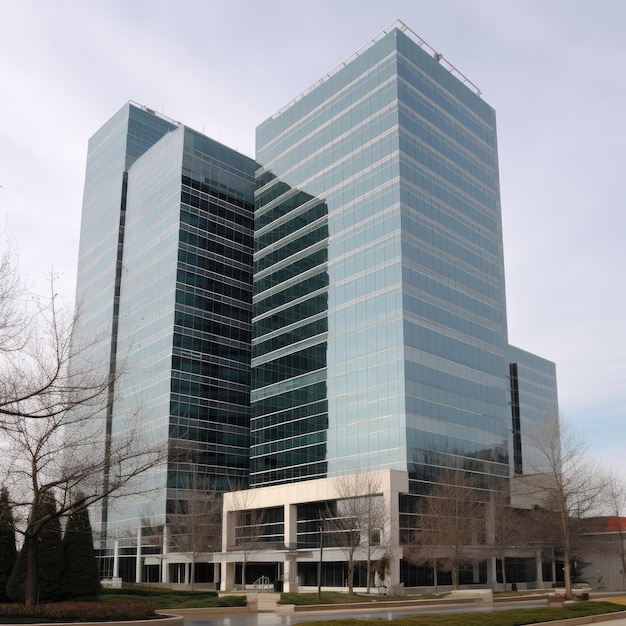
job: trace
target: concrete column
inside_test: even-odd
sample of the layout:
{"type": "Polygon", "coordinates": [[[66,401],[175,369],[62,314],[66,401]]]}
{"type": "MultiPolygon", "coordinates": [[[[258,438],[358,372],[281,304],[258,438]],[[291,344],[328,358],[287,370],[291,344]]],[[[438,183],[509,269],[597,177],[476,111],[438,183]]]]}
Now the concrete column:
{"type": "Polygon", "coordinates": [[[397,522],[400,518],[399,503],[399,492],[395,490],[394,486],[390,485],[383,493],[384,508],[389,512],[386,526],[383,531],[384,534],[384,538],[389,545],[395,546],[399,545],[399,527],[397,522]]]}
{"type": "Polygon", "coordinates": [[[298,589],[297,570],[297,558],[293,557],[289,557],[285,560],[284,565],[283,573],[284,585],[283,590],[286,592],[290,592],[297,593],[298,589]]]}
{"type": "Polygon", "coordinates": [[[542,590],[543,586],[543,578],[542,557],[542,553],[539,548],[536,552],[536,587],[542,590]]]}
{"type": "Polygon", "coordinates": [[[480,573],[479,564],[475,562],[473,564],[473,583],[477,584],[478,583],[480,582],[480,573]]]}
{"type": "Polygon", "coordinates": [[[235,574],[235,563],[229,562],[221,562],[221,575],[220,590],[225,591],[230,591],[234,588],[235,574]]]}
{"type": "Polygon", "coordinates": [[[142,533],[142,529],[140,525],[137,530],[137,539],[136,562],[136,583],[142,583],[142,558],[141,553],[142,533]]]}
{"type": "Polygon", "coordinates": [[[389,567],[389,579],[385,580],[388,587],[397,585],[400,581],[400,560],[402,556],[401,550],[391,561],[389,567]]]}
{"type": "MultiPolygon", "coordinates": [[[[285,544],[288,550],[294,550],[294,555],[297,548],[297,505],[288,504],[284,506],[285,544]]],[[[283,572],[283,588],[285,592],[298,592],[297,565],[297,557],[288,556],[285,561],[283,572]]]]}
{"type": "Polygon", "coordinates": [[[114,543],[113,569],[113,577],[118,579],[119,575],[119,540],[115,540],[114,543]]]}
{"type": "MultiPolygon", "coordinates": [[[[222,519],[222,553],[226,553],[228,549],[235,545],[235,535],[236,517],[238,508],[236,505],[233,494],[226,493],[224,496],[224,505],[222,519]],[[228,508],[232,506],[235,510],[228,508]]],[[[225,591],[230,591],[234,589],[235,585],[235,563],[232,562],[222,561],[220,565],[221,569],[220,584],[220,590],[225,591]]]]}
{"type": "Polygon", "coordinates": [[[284,519],[285,535],[284,539],[287,548],[295,550],[297,547],[297,505],[290,505],[288,504],[284,506],[284,519]]]}
{"type": "Polygon", "coordinates": [[[169,553],[169,527],[166,523],[163,528],[162,548],[162,552],[164,555],[169,553]]]}
{"type": "Polygon", "coordinates": [[[498,589],[497,574],[497,557],[492,557],[489,559],[487,559],[487,583],[490,588],[494,591],[498,589]]]}
{"type": "Polygon", "coordinates": [[[386,526],[383,530],[383,540],[388,545],[397,547],[393,550],[394,557],[390,563],[389,572],[389,578],[386,582],[388,587],[400,584],[400,560],[402,557],[402,550],[399,539],[399,529],[398,520],[400,519],[399,502],[399,492],[408,492],[408,474],[403,474],[402,480],[399,477],[399,473],[386,471],[381,474],[381,482],[382,494],[385,508],[388,513],[386,526]]]}
{"type": "Polygon", "coordinates": [[[215,589],[219,589],[220,588],[219,584],[221,571],[221,563],[213,563],[213,578],[215,585],[215,589]]]}
{"type": "Polygon", "coordinates": [[[169,551],[169,528],[167,524],[163,527],[163,532],[162,551],[163,557],[161,560],[161,582],[165,583],[169,583],[169,563],[166,557],[169,551]]]}
{"type": "Polygon", "coordinates": [[[236,531],[237,511],[224,511],[223,516],[222,541],[222,551],[226,551],[229,547],[235,547],[236,531]]]}

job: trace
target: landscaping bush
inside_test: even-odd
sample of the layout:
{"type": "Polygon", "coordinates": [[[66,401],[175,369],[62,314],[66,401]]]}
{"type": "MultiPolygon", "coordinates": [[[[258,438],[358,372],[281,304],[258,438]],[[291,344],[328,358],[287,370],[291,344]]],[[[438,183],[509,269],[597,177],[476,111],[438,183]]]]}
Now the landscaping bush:
{"type": "Polygon", "coordinates": [[[154,609],[229,607],[244,607],[248,604],[246,596],[225,596],[219,597],[216,591],[193,591],[162,589],[150,589],[138,587],[126,589],[103,589],[100,601],[69,601],[45,604],[34,607],[27,607],[22,604],[0,604],[0,623],[11,621],[53,622],[58,621],[71,622],[76,621],[113,622],[117,621],[150,619],[158,616],[154,609]]]}
{"type": "Polygon", "coordinates": [[[210,590],[186,590],[163,588],[150,588],[138,586],[124,586],[122,589],[108,587],[102,588],[98,595],[128,595],[148,597],[162,594],[184,596],[186,597],[194,595],[208,597],[218,597],[218,592],[210,590]]]}
{"type": "Polygon", "coordinates": [[[247,600],[246,596],[222,596],[219,600],[220,603],[219,606],[228,607],[243,607],[247,606],[247,600]]]}
{"type": "MultiPolygon", "coordinates": [[[[62,574],[63,598],[78,599],[87,597],[95,598],[100,588],[99,566],[95,556],[91,527],[87,508],[80,508],[76,510],[72,510],[66,525],[62,543],[64,568],[62,574]]],[[[77,497],[75,501],[81,501],[82,495],[77,497]]]]}
{"type": "Polygon", "coordinates": [[[103,622],[129,620],[138,620],[155,618],[156,614],[153,606],[144,602],[123,602],[115,603],[93,602],[68,602],[63,602],[44,604],[32,607],[28,607],[22,604],[0,604],[0,617],[29,618],[35,618],[39,621],[56,621],[73,622],[98,621],[103,622]]]}

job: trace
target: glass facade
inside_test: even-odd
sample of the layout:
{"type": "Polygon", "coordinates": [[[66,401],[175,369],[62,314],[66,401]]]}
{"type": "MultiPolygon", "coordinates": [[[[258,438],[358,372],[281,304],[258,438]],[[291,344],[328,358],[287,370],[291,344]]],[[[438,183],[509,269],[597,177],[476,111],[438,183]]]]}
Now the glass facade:
{"type": "Polygon", "coordinates": [[[538,473],[551,470],[545,466],[545,455],[536,450],[533,441],[541,432],[542,424],[558,418],[558,402],[555,364],[538,356],[509,345],[506,351],[506,356],[509,367],[509,387],[512,423],[511,451],[512,471],[517,475],[538,473]]]}
{"type": "Polygon", "coordinates": [[[168,462],[143,477],[142,494],[103,511],[103,520],[111,537],[142,525],[148,518],[151,524],[162,524],[189,487],[204,486],[224,491],[231,483],[244,484],[248,474],[251,317],[252,300],[253,204],[255,161],[143,107],[127,104],[90,142],[83,214],[78,300],[82,305],[80,336],[87,342],[89,337],[102,336],[101,357],[108,357],[117,376],[112,406],[107,417],[113,435],[131,420],[140,422],[143,435],[168,447],[168,462]]]}
{"type": "Polygon", "coordinates": [[[324,379],[320,377],[326,366],[328,319],[328,211],[326,203],[300,191],[288,188],[267,172],[259,171],[257,201],[260,208],[255,215],[254,304],[255,323],[252,347],[253,385],[258,390],[251,420],[254,435],[251,442],[251,476],[263,476],[263,482],[269,484],[287,481],[296,476],[300,479],[326,476],[328,411],[327,388],[324,379]]]}
{"type": "Polygon", "coordinates": [[[113,322],[117,322],[118,311],[116,306],[119,296],[121,256],[124,243],[127,181],[126,173],[133,163],[153,145],[166,134],[176,128],[176,124],[128,103],[89,140],[81,225],[77,285],[77,302],[80,314],[80,330],[77,340],[87,345],[94,358],[108,361],[111,353],[116,354],[117,329],[113,322]]]}
{"type": "Polygon", "coordinates": [[[498,177],[495,112],[480,97],[450,74],[444,67],[405,36],[398,36],[398,105],[402,231],[402,266],[404,371],[408,465],[413,491],[425,490],[443,468],[461,468],[482,476],[488,485],[509,474],[508,441],[510,429],[504,353],[507,338],[502,235],[498,177]]]}
{"type": "MultiPolygon", "coordinates": [[[[341,498],[332,493],[333,480],[270,490],[262,487],[381,471],[393,514],[395,561],[392,580],[425,584],[433,570],[400,563],[402,540],[416,528],[416,500],[453,471],[470,473],[479,489],[505,490],[509,477],[541,471],[531,435],[558,410],[554,364],[508,344],[495,112],[464,77],[403,26],[391,28],[257,128],[256,162],[141,105],[127,104],[90,139],[83,207],[77,293],[80,315],[76,338],[84,357],[105,365],[112,377],[109,406],[100,417],[112,436],[139,422],[143,435],[168,447],[167,461],[143,476],[137,495],[100,510],[101,555],[113,558],[112,539],[118,539],[131,578],[139,526],[145,529],[142,554],[160,554],[164,525],[193,488],[224,490],[252,487],[262,513],[260,540],[266,550],[317,548],[321,524],[331,509],[341,518],[341,498]]],[[[323,580],[345,581],[345,565],[336,549],[333,561],[324,565],[323,580]]],[[[245,543],[256,509],[231,530],[236,544],[245,543]]],[[[222,562],[223,586],[234,581],[236,552],[222,562]]],[[[313,562],[297,563],[300,576],[313,580],[313,562]]],[[[293,583],[296,569],[284,561],[288,584],[293,583]]],[[[179,572],[180,563],[171,561],[163,570],[179,572]]]]}
{"type": "Polygon", "coordinates": [[[257,159],[264,167],[257,173],[254,294],[251,483],[260,486],[365,470],[394,469],[408,471],[416,493],[445,466],[471,470],[491,481],[508,476],[511,422],[505,358],[507,335],[495,117],[493,109],[401,30],[394,29],[257,129],[257,159]]]}
{"type": "MultiPolygon", "coordinates": [[[[89,140],[81,222],[76,297],[79,321],[72,340],[78,345],[81,357],[90,361],[90,366],[102,362],[104,371],[110,372],[113,380],[117,376],[119,307],[127,205],[128,171],[132,164],[164,136],[177,127],[176,123],[156,115],[149,110],[128,103],[119,111],[89,140]]],[[[111,385],[109,402],[101,417],[108,432],[113,432],[113,400],[117,390],[111,385]]],[[[106,539],[109,505],[105,498],[101,510],[92,512],[99,519],[101,536],[106,539]]],[[[80,367],[74,360],[70,366],[80,367]]]]}

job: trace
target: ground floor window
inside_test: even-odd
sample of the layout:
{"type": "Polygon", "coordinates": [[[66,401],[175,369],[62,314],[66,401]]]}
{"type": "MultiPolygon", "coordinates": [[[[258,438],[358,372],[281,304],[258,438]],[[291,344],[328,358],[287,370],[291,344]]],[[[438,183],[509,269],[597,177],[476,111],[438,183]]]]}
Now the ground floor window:
{"type": "MultiPolygon", "coordinates": [[[[196,562],[194,568],[194,583],[214,583],[214,564],[205,562],[196,562]]],[[[184,583],[186,579],[186,571],[190,571],[190,563],[170,563],[168,566],[169,581],[172,583],[184,583]]]]}
{"type": "MultiPolygon", "coordinates": [[[[118,562],[118,576],[124,582],[136,582],[136,556],[120,556],[118,562]]],[[[213,562],[196,562],[194,576],[196,583],[216,583],[214,574],[215,568],[213,562]]],[[[185,562],[167,564],[169,581],[173,583],[184,583],[186,579],[185,570],[190,571],[190,564],[185,562]]],[[[161,566],[157,564],[142,564],[141,582],[162,582],[161,571],[161,566]]],[[[108,579],[113,578],[114,566],[114,559],[110,556],[103,556],[98,559],[101,579],[108,579]]]]}
{"type": "MultiPolygon", "coordinates": [[[[270,562],[251,562],[246,563],[245,585],[252,585],[256,583],[263,584],[269,580],[270,583],[280,579],[281,574],[280,563],[270,562]]],[[[235,567],[235,584],[242,585],[242,563],[237,563],[235,567]]]]}
{"type": "MultiPolygon", "coordinates": [[[[118,575],[121,580],[125,582],[135,582],[136,578],[136,556],[120,556],[118,562],[118,575]]],[[[114,558],[111,556],[103,556],[98,558],[101,579],[108,579],[113,577],[114,567],[114,558]]]]}
{"type": "MultiPolygon", "coordinates": [[[[505,558],[506,576],[507,583],[530,582],[535,582],[536,578],[536,562],[535,558],[519,557],[509,557],[505,558]]],[[[497,560],[497,583],[503,583],[502,570],[502,563],[500,559],[497,560]]]]}
{"type": "MultiPolygon", "coordinates": [[[[337,562],[322,562],[321,585],[324,587],[348,587],[348,569],[347,562],[343,561],[337,562]]],[[[300,562],[298,565],[298,577],[299,585],[309,587],[313,587],[318,585],[318,563],[312,562],[300,562]]],[[[367,587],[367,568],[365,563],[360,562],[355,566],[353,583],[355,587],[367,587]]],[[[372,581],[372,584],[377,581],[372,581]]]]}
{"type": "MultiPolygon", "coordinates": [[[[435,587],[440,585],[447,586],[452,585],[452,577],[451,572],[442,571],[441,568],[436,571],[432,566],[422,565],[415,565],[403,559],[400,562],[400,581],[407,587],[421,587],[426,586],[435,587]]],[[[479,584],[483,585],[487,583],[487,561],[482,561],[469,566],[462,567],[459,571],[459,584],[464,585],[479,584]]]]}

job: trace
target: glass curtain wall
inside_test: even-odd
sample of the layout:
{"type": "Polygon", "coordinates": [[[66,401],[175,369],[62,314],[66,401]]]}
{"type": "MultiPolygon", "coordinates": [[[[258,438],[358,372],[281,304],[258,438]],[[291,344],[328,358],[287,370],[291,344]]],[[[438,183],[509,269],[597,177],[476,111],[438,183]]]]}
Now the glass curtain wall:
{"type": "Polygon", "coordinates": [[[508,476],[508,402],[504,353],[506,330],[503,259],[494,111],[406,34],[395,28],[257,129],[257,159],[264,166],[257,176],[252,447],[252,479],[255,486],[381,468],[408,470],[413,480],[430,482],[443,467],[468,468],[489,478],[508,476]]]}

